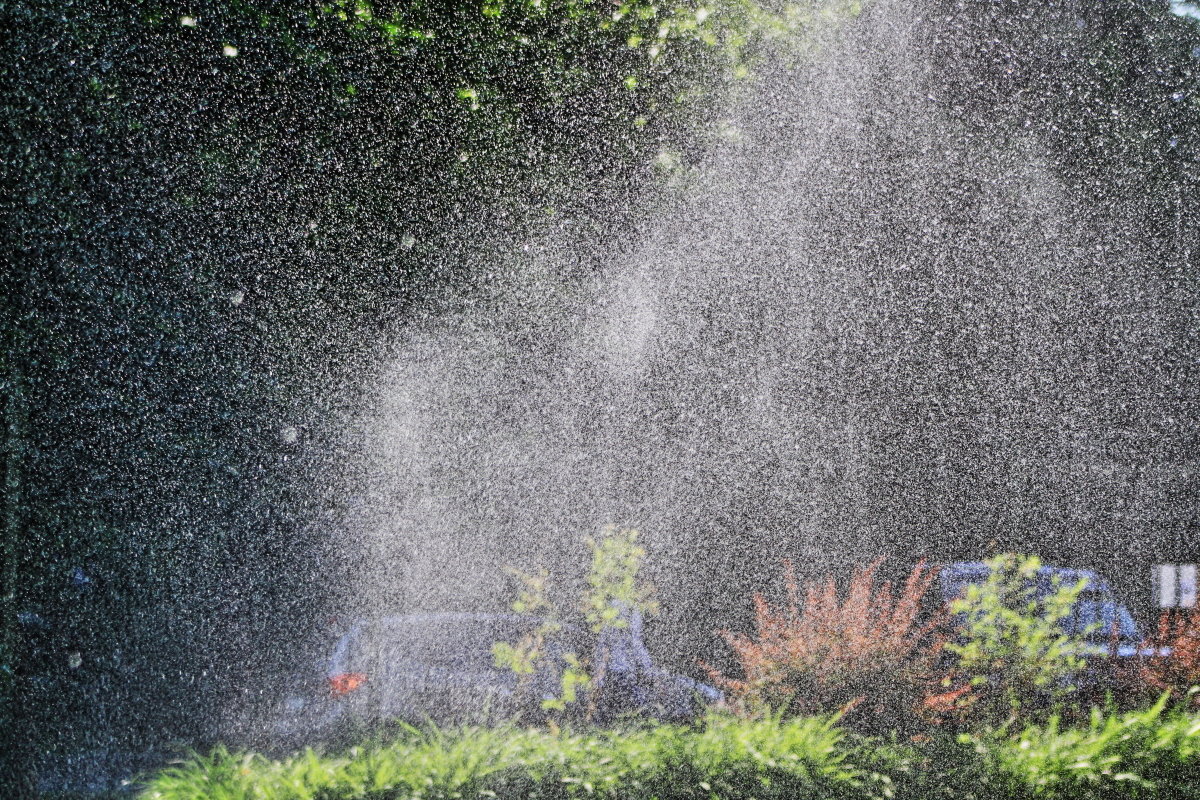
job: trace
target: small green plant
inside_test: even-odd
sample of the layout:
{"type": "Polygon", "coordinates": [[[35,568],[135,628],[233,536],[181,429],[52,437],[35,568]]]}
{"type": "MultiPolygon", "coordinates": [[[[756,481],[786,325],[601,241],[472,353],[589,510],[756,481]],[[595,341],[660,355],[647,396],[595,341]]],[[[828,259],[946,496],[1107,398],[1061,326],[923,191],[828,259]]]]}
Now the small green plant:
{"type": "Polygon", "coordinates": [[[653,590],[638,579],[647,552],[638,542],[638,530],[609,525],[602,528],[600,537],[585,539],[591,558],[583,604],[585,619],[593,631],[598,633],[606,628],[626,628],[631,613],[648,614],[657,613],[658,605],[653,599],[653,590]]]}
{"type": "Polygon", "coordinates": [[[972,689],[966,700],[967,716],[993,724],[1053,713],[1075,689],[1073,679],[1086,665],[1085,658],[1091,649],[1084,632],[1069,632],[1064,624],[1072,614],[1086,582],[1069,585],[1052,576],[1049,587],[1038,588],[1040,560],[1033,556],[1003,554],[986,562],[989,572],[986,581],[969,585],[964,595],[951,602],[951,611],[957,615],[962,633],[944,647],[958,659],[947,685],[964,679],[972,689]]]}
{"type": "Polygon", "coordinates": [[[647,551],[637,543],[637,530],[610,525],[602,529],[599,537],[584,540],[591,554],[582,605],[584,617],[590,629],[597,637],[597,648],[592,661],[593,690],[588,695],[587,718],[593,720],[606,701],[604,694],[612,689],[607,674],[613,646],[611,631],[628,628],[632,621],[642,615],[656,612],[658,607],[652,596],[652,589],[638,579],[647,551]]]}
{"type": "MultiPolygon", "coordinates": [[[[557,674],[558,688],[555,696],[541,698],[540,705],[550,723],[570,712],[587,692],[586,718],[593,719],[602,700],[600,688],[604,685],[610,653],[605,652],[604,632],[628,627],[637,616],[658,611],[650,589],[638,577],[647,552],[637,543],[638,531],[610,525],[604,527],[598,537],[585,539],[591,557],[580,607],[584,622],[599,637],[600,645],[589,660],[572,651],[560,654],[560,663],[550,668],[557,674]]],[[[494,662],[498,668],[510,670],[518,677],[518,695],[527,696],[534,689],[539,668],[547,667],[551,641],[563,630],[560,614],[549,597],[550,574],[544,568],[532,574],[506,568],[520,584],[517,598],[511,606],[515,612],[540,618],[539,625],[515,643],[496,642],[492,649],[494,662]]]]}
{"type": "MultiPolygon", "coordinates": [[[[563,627],[553,603],[548,598],[549,574],[544,568],[533,574],[507,567],[509,574],[520,583],[517,599],[510,605],[514,612],[540,617],[539,624],[515,643],[497,642],[492,645],[493,660],[497,667],[511,671],[517,678],[517,697],[527,697],[535,690],[538,670],[546,662],[550,643],[563,627]]],[[[579,691],[587,686],[590,679],[578,655],[573,652],[562,653],[558,677],[559,685],[557,694],[552,697],[541,697],[540,704],[542,710],[548,712],[564,712],[578,700],[579,691]]]]}

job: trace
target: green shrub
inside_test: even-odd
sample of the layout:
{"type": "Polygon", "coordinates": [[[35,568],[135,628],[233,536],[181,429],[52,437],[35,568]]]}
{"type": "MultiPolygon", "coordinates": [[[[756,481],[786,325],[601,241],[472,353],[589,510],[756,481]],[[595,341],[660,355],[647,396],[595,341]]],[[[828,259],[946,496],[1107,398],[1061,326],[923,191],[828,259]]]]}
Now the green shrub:
{"type": "Polygon", "coordinates": [[[672,800],[676,798],[749,798],[841,797],[883,798],[891,792],[889,777],[857,767],[850,758],[855,752],[832,718],[745,721],[713,716],[701,727],[658,726],[650,728],[582,733],[528,729],[465,729],[453,732],[407,730],[398,740],[367,745],[336,756],[320,755],[311,750],[280,761],[220,749],[159,772],[141,791],[142,800],[301,800],[499,798],[517,800],[587,797],[672,800]]]}
{"type": "Polygon", "coordinates": [[[1107,714],[1094,707],[1088,725],[1063,728],[1057,715],[1044,724],[1027,726],[1016,737],[988,734],[973,739],[988,768],[1006,788],[1006,795],[1069,799],[1156,796],[1181,800],[1200,797],[1200,716],[1164,712],[1168,697],[1165,693],[1158,703],[1143,711],[1107,714]]]}
{"type": "Polygon", "coordinates": [[[1084,666],[1089,647],[1084,634],[1066,632],[1062,623],[1071,615],[1084,584],[1066,585],[1055,580],[1048,595],[1039,592],[1036,581],[1041,563],[1036,557],[1002,554],[986,562],[991,571],[985,582],[968,586],[964,595],[950,603],[962,629],[959,636],[945,645],[945,649],[957,657],[954,673],[972,686],[969,710],[975,720],[995,724],[1023,716],[1045,717],[1061,707],[1067,696],[1074,692],[1073,678],[1084,666]]]}
{"type": "Polygon", "coordinates": [[[961,736],[873,737],[851,734],[836,724],[837,717],[741,719],[713,714],[697,727],[663,726],[581,732],[521,728],[438,730],[403,729],[398,739],[373,741],[339,754],[325,755],[309,750],[278,761],[219,749],[161,770],[141,788],[140,800],[425,800],[484,798],[503,800],[563,800],[586,797],[619,800],[715,800],[817,798],[877,800],[1105,800],[1143,796],[1193,800],[1200,798],[1200,715],[1166,711],[1166,697],[1150,709],[1122,714],[1094,711],[1087,725],[1064,728],[1057,717],[1014,733],[1010,726],[961,736]]]}
{"type": "MultiPolygon", "coordinates": [[[[637,542],[638,531],[612,525],[602,527],[600,537],[584,539],[591,555],[580,605],[582,619],[594,634],[600,635],[603,631],[628,627],[631,615],[657,612],[652,589],[639,578],[646,555],[645,549],[637,542]]],[[[522,584],[511,607],[517,613],[539,616],[542,620],[539,626],[515,643],[496,642],[492,649],[495,666],[514,672],[517,678],[519,693],[533,690],[535,673],[544,666],[549,653],[548,643],[563,627],[558,610],[549,598],[550,574],[544,569],[528,574],[509,567],[508,571],[522,584]]],[[[601,695],[609,654],[603,651],[604,640],[601,636],[598,651],[591,654],[564,653],[564,663],[555,666],[560,684],[557,696],[541,700],[541,707],[551,725],[565,721],[571,712],[578,712],[581,696],[586,692],[586,719],[593,719],[603,700],[601,695]]]]}
{"type": "MultiPolygon", "coordinates": [[[[516,694],[526,698],[536,689],[536,679],[539,669],[546,666],[549,642],[563,627],[556,610],[548,597],[549,573],[543,569],[533,575],[509,568],[509,572],[522,584],[517,598],[510,607],[519,614],[540,615],[541,623],[515,643],[497,642],[492,645],[493,662],[498,668],[511,671],[517,678],[516,694]]],[[[568,652],[562,655],[563,663],[558,665],[559,690],[556,696],[541,699],[540,706],[549,720],[557,722],[553,717],[575,707],[580,689],[585,689],[591,681],[579,654],[568,652]]]]}

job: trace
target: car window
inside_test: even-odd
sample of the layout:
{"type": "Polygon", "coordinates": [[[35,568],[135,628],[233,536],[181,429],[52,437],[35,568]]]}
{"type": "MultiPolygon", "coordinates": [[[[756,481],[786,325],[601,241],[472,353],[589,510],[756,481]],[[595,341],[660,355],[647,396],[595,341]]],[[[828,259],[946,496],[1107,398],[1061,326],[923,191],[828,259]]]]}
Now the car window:
{"type": "MultiPolygon", "coordinates": [[[[481,670],[494,668],[492,648],[496,642],[515,643],[534,629],[539,621],[507,616],[485,617],[461,617],[431,615],[427,617],[399,617],[380,620],[373,626],[370,634],[361,636],[355,643],[351,658],[369,668],[370,663],[418,663],[439,668],[481,670]]],[[[568,628],[561,632],[548,643],[547,649],[552,658],[560,659],[566,652],[584,653],[579,647],[578,632],[568,628]]]]}
{"type": "Polygon", "coordinates": [[[1115,629],[1119,639],[1126,641],[1137,641],[1139,637],[1135,622],[1127,608],[1110,600],[1099,601],[1093,600],[1081,600],[1076,607],[1076,612],[1071,619],[1070,629],[1073,633],[1080,634],[1088,631],[1088,638],[1097,642],[1107,642],[1115,629]]]}
{"type": "MultiPolygon", "coordinates": [[[[1087,632],[1090,640],[1107,643],[1115,626],[1121,641],[1136,641],[1140,638],[1134,620],[1125,606],[1116,603],[1102,581],[1086,573],[1074,570],[1041,570],[1032,583],[1039,597],[1045,598],[1064,586],[1072,586],[1081,580],[1088,581],[1080,593],[1073,614],[1062,621],[1062,626],[1065,631],[1079,635],[1087,632]]],[[[948,601],[963,596],[968,586],[986,580],[986,574],[962,570],[942,573],[942,593],[948,601]]]]}
{"type": "Polygon", "coordinates": [[[366,623],[361,622],[354,625],[352,629],[337,640],[326,666],[329,676],[363,669],[365,662],[366,653],[364,648],[366,623]]]}
{"type": "Polygon", "coordinates": [[[487,669],[492,666],[492,643],[514,635],[513,626],[499,624],[490,620],[426,619],[402,619],[382,623],[374,637],[379,657],[389,662],[418,662],[434,666],[452,668],[487,669]]]}

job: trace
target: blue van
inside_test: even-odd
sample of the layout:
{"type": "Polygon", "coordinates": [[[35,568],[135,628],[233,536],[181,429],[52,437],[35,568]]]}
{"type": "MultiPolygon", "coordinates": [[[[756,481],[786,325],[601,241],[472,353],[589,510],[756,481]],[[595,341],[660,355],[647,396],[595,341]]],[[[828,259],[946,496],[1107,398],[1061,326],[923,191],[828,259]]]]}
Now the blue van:
{"type": "MultiPolygon", "coordinates": [[[[1095,648],[1095,657],[1113,655],[1120,658],[1169,655],[1166,651],[1144,646],[1144,638],[1129,610],[1116,596],[1107,580],[1091,570],[1042,565],[1034,578],[1038,598],[1048,597],[1059,587],[1085,583],[1072,614],[1062,621],[1066,633],[1084,636],[1095,648]]],[[[991,570],[984,562],[953,562],[942,568],[939,575],[939,586],[942,598],[947,604],[963,595],[968,585],[985,583],[991,570]]]]}

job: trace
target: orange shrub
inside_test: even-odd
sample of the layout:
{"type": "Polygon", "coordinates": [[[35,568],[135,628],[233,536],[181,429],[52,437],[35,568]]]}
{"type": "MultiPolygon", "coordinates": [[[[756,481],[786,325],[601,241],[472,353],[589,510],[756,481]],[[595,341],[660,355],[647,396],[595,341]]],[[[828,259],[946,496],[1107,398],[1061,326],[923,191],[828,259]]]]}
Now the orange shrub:
{"type": "MultiPolygon", "coordinates": [[[[1191,610],[1173,615],[1165,612],[1161,615],[1156,635],[1147,645],[1156,649],[1169,648],[1171,653],[1166,657],[1154,656],[1141,659],[1139,665],[1139,681],[1156,695],[1169,690],[1177,700],[1189,696],[1189,688],[1200,685],[1200,608],[1191,610]]],[[[1200,695],[1191,694],[1192,702],[1200,701],[1200,695]]]]}
{"type": "Polygon", "coordinates": [[[753,595],[756,629],[753,637],[722,631],[741,664],[742,678],[731,678],[710,670],[715,681],[727,692],[734,710],[750,717],[774,712],[787,716],[827,713],[845,708],[848,722],[866,730],[907,729],[917,722],[924,699],[937,684],[934,674],[943,643],[944,609],[939,609],[932,620],[920,621],[922,600],[937,573],[918,563],[897,595],[890,582],[875,583],[879,561],[855,569],[845,597],[840,597],[832,579],[799,588],[792,563],[785,561],[786,602],[780,607],[772,606],[760,592],[753,595]]]}

